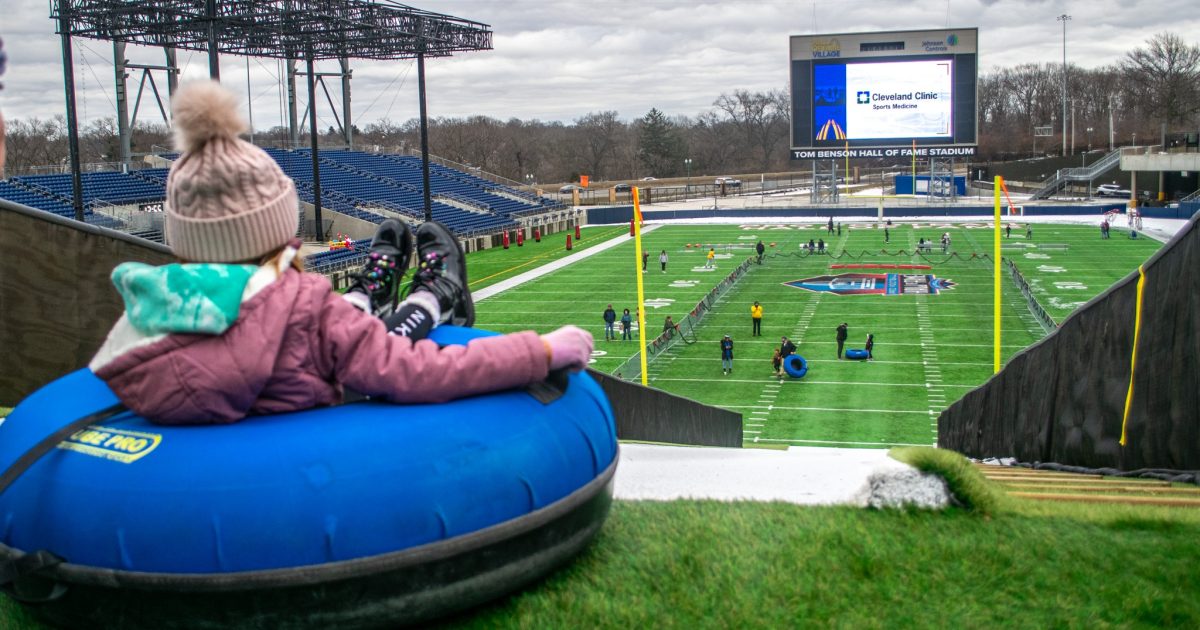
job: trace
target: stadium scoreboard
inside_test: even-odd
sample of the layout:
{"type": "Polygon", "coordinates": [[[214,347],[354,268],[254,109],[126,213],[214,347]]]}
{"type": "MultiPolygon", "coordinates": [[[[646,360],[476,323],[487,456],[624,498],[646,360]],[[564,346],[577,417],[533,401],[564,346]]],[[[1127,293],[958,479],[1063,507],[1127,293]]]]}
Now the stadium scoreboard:
{"type": "Polygon", "coordinates": [[[955,29],[791,36],[790,43],[791,105],[791,159],[838,159],[848,157],[912,157],[914,148],[918,157],[975,156],[977,148],[977,27],[955,29]]]}

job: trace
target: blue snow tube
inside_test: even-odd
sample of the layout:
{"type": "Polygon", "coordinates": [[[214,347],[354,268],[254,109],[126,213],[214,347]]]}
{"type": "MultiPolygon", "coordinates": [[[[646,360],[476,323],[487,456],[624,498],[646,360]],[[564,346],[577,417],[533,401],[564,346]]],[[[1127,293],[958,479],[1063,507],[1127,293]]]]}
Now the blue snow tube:
{"type": "Polygon", "coordinates": [[[855,360],[864,360],[869,357],[869,353],[864,349],[847,349],[844,354],[846,359],[855,360]]]}
{"type": "MultiPolygon", "coordinates": [[[[74,627],[103,627],[119,619],[122,627],[350,627],[419,622],[478,604],[537,580],[578,553],[596,535],[608,512],[617,457],[615,423],[606,397],[591,376],[572,373],[556,389],[547,384],[433,405],[399,405],[365,402],[255,418],[226,426],[159,426],[126,411],[80,429],[33,464],[0,495],[0,582],[53,624],[74,627]]],[[[0,470],[6,470],[41,440],[67,424],[119,402],[106,385],[87,369],[65,375],[26,398],[0,426],[0,470]]],[[[445,345],[492,333],[448,327],[436,329],[433,339],[445,345]]]]}
{"type": "Polygon", "coordinates": [[[789,375],[795,378],[801,378],[806,375],[808,368],[807,363],[804,358],[796,354],[792,354],[785,359],[783,365],[785,372],[789,375]]]}

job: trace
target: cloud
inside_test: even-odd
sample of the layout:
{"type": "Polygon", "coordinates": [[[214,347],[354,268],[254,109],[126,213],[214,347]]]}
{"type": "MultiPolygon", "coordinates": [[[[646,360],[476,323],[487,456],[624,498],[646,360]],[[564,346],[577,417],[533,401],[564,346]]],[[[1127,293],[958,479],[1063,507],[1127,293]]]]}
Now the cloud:
{"type": "MultiPolygon", "coordinates": [[[[913,3],[768,0],[715,2],[674,0],[443,0],[416,6],[490,24],[495,33],[493,50],[427,61],[430,115],[453,117],[485,115],[494,117],[570,121],[592,111],[616,110],[625,119],[637,118],[654,106],[671,116],[703,113],[722,92],[787,88],[789,35],[974,26],[980,29],[980,72],[1023,63],[1062,63],[1062,24],[1054,18],[1065,11],[1074,14],[1067,26],[1067,61],[1088,68],[1113,64],[1156,32],[1171,31],[1193,40],[1200,27],[1193,0],[1134,3],[1100,0],[1079,4],[1025,0],[957,0],[913,3]]],[[[5,19],[0,28],[11,61],[0,103],[9,117],[47,117],[64,112],[60,45],[45,0],[4,0],[5,19]]],[[[411,61],[370,62],[353,61],[353,117],[361,125],[384,118],[402,122],[417,115],[416,70],[411,61]]],[[[222,55],[222,78],[242,94],[259,128],[286,121],[275,60],[253,60],[248,63],[244,58],[222,55]]],[[[77,40],[75,59],[81,119],[114,116],[112,46],[107,41],[77,40]]],[[[208,58],[202,53],[181,51],[178,59],[186,77],[206,76],[208,58]]],[[[131,46],[126,55],[137,63],[162,64],[161,51],[131,46]]],[[[317,106],[322,128],[336,123],[322,93],[317,106]]],[[[158,108],[144,95],[139,120],[155,120],[158,108]]],[[[135,95],[142,73],[130,72],[129,91],[135,95]]],[[[329,78],[329,89],[338,102],[336,79],[329,78]]],[[[318,70],[335,71],[336,63],[322,63],[318,70]]],[[[165,77],[158,73],[159,88],[165,89],[165,77]]],[[[301,80],[301,111],[306,100],[301,80]]]]}

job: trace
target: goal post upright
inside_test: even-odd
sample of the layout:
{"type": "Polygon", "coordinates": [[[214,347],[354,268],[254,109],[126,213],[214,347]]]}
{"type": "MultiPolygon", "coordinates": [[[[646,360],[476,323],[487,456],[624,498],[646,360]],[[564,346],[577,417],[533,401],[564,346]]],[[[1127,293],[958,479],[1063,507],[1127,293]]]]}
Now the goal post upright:
{"type": "Polygon", "coordinates": [[[993,363],[994,373],[998,373],[1000,369],[1001,357],[1001,231],[1001,192],[1004,178],[997,175],[994,179],[994,223],[993,290],[994,303],[993,322],[994,333],[993,352],[993,363]]]}
{"type": "Polygon", "coordinates": [[[647,343],[646,338],[644,290],[644,274],[642,270],[642,253],[641,230],[642,216],[640,210],[639,187],[632,187],[633,205],[633,232],[635,244],[635,268],[637,291],[637,306],[639,330],[639,345],[641,381],[643,385],[648,385],[648,378],[647,374],[648,362],[646,350],[647,343]]]}

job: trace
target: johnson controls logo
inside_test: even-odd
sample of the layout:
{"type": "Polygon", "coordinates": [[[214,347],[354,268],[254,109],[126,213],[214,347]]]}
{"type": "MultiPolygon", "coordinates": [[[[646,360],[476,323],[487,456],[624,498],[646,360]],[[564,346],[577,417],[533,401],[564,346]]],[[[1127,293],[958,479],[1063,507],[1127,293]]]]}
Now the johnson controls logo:
{"type": "Polygon", "coordinates": [[[959,35],[950,34],[945,40],[923,40],[920,44],[926,53],[945,53],[959,44],[959,35]]]}
{"type": "Polygon", "coordinates": [[[835,58],[840,57],[841,48],[838,38],[830,38],[828,39],[821,39],[813,40],[811,45],[812,57],[817,59],[824,58],[835,58]]]}

